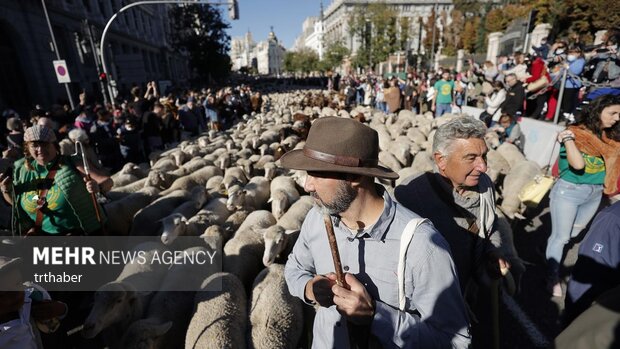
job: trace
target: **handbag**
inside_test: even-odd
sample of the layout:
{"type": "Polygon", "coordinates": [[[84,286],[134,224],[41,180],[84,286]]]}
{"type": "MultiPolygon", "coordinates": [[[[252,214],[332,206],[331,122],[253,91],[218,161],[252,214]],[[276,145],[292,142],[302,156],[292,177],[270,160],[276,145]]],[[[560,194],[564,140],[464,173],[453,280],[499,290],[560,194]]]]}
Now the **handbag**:
{"type": "Polygon", "coordinates": [[[529,207],[537,207],[545,196],[549,191],[555,182],[556,178],[550,175],[544,174],[542,175],[538,175],[523,187],[519,193],[518,197],[522,203],[529,207]]]}
{"type": "Polygon", "coordinates": [[[528,207],[536,208],[550,190],[559,176],[557,177],[552,174],[552,170],[551,161],[555,152],[556,141],[552,150],[549,161],[549,165],[546,166],[547,170],[545,174],[538,174],[519,191],[518,197],[520,201],[528,207]]]}

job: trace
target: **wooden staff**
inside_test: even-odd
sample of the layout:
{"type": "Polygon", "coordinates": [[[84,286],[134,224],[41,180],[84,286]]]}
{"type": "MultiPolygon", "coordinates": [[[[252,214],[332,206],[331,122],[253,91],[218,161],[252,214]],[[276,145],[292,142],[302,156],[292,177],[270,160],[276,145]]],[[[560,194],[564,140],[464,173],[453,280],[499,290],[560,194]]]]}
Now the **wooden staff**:
{"type": "MultiPolygon", "coordinates": [[[[76,141],[76,151],[74,155],[77,155],[80,151],[82,158],[85,174],[87,181],[93,180],[90,175],[88,160],[84,151],[83,145],[80,141],[76,141]]],[[[94,193],[90,193],[91,198],[93,203],[97,220],[103,228],[102,220],[97,201],[96,194],[94,193]]]]}
{"type": "Polygon", "coordinates": [[[336,276],[337,277],[336,281],[338,286],[345,287],[345,280],[343,271],[336,239],[331,218],[329,214],[325,213],[323,216],[326,229],[331,252],[334,264],[336,276]]]}

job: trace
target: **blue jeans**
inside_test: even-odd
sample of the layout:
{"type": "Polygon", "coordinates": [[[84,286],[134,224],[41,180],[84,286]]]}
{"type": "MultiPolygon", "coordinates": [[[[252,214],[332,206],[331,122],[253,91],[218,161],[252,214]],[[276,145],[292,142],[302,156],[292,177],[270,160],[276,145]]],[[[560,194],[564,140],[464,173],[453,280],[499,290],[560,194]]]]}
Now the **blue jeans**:
{"type": "Polygon", "coordinates": [[[557,278],[562,259],[564,246],[572,238],[578,235],[586,226],[595,214],[598,208],[602,197],[603,185],[578,184],[574,184],[565,180],[559,179],[552,188],[550,195],[550,211],[551,215],[552,231],[547,243],[546,256],[552,278],[557,278]]]}
{"type": "Polygon", "coordinates": [[[451,113],[451,104],[447,103],[446,104],[442,103],[438,103],[436,104],[435,117],[439,117],[446,113],[451,113]]]}

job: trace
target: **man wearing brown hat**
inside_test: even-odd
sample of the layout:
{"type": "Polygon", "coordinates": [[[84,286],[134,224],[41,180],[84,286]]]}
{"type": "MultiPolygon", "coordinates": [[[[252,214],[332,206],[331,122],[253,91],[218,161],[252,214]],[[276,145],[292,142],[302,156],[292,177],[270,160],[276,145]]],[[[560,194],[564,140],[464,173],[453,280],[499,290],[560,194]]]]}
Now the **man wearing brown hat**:
{"type": "Polygon", "coordinates": [[[430,223],[397,203],[382,186],[376,184],[374,178],[395,179],[399,175],[378,165],[378,135],[376,131],[352,119],[329,117],[319,119],[312,125],[304,148],[287,153],[280,160],[284,167],[308,171],[305,188],[317,203],[305,218],[298,241],[285,266],[285,277],[291,294],[318,308],[314,323],[313,348],[405,347],[428,348],[465,348],[469,345],[468,322],[458,280],[447,242],[430,223]],[[335,271],[323,217],[326,213],[332,222],[345,277],[343,286],[336,285],[335,271]]]}

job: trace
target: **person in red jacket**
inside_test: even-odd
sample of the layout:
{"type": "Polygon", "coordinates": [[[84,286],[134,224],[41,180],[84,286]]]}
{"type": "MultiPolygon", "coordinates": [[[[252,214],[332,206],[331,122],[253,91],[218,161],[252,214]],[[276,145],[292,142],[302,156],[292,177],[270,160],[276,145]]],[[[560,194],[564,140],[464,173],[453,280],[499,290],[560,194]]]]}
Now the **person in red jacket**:
{"type": "MultiPolygon", "coordinates": [[[[525,61],[532,61],[528,66],[528,73],[531,75],[525,79],[523,83],[528,84],[533,83],[538,80],[544,75],[550,82],[550,77],[546,67],[545,61],[540,57],[536,56],[533,60],[529,59],[525,61]]],[[[526,107],[526,116],[536,119],[542,118],[542,110],[549,97],[549,92],[533,91],[533,93],[539,92],[535,99],[528,99],[526,107]]]]}

